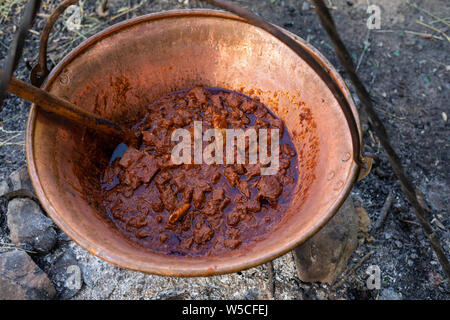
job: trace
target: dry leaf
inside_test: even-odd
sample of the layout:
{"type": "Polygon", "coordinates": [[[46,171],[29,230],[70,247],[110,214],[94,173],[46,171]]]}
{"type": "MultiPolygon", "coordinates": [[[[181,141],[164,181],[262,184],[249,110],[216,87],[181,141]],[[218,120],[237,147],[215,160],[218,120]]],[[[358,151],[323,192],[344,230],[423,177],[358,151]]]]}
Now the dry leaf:
{"type": "Polygon", "coordinates": [[[358,215],[359,227],[361,232],[366,233],[368,233],[370,225],[371,225],[371,220],[367,213],[367,212],[364,207],[360,206],[356,206],[355,209],[358,215]]]}
{"type": "Polygon", "coordinates": [[[109,14],[108,6],[108,2],[107,0],[103,0],[97,7],[96,9],[96,13],[98,16],[103,18],[108,16],[109,14]]]}

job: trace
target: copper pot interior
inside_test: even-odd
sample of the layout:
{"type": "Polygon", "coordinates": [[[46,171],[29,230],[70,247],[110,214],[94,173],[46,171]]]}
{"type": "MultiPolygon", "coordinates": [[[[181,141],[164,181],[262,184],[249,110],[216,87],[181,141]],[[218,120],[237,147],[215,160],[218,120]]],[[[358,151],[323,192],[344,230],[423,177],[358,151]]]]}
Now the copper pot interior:
{"type": "MultiPolygon", "coordinates": [[[[126,239],[112,224],[106,216],[102,207],[95,199],[99,192],[99,176],[110,156],[115,143],[93,135],[77,126],[33,108],[29,119],[27,139],[27,154],[31,177],[42,204],[59,227],[82,246],[100,257],[123,267],[157,274],[190,276],[215,274],[236,271],[262,263],[285,252],[309,237],[332,216],[348,193],[356,173],[356,167],[351,158],[353,153],[350,134],[344,115],[330,90],[307,64],[277,39],[229,14],[205,10],[171,12],[145,16],[119,24],[89,39],[73,51],[53,70],[46,84],[47,90],[80,106],[117,122],[132,124],[143,116],[149,103],[166,93],[197,86],[220,87],[241,92],[253,97],[260,97],[263,103],[284,121],[298,150],[300,179],[291,205],[281,221],[271,233],[251,245],[217,256],[199,258],[167,256],[143,248],[126,239]]],[[[352,100],[341,79],[317,51],[298,39],[333,75],[347,97],[352,100]]]]}

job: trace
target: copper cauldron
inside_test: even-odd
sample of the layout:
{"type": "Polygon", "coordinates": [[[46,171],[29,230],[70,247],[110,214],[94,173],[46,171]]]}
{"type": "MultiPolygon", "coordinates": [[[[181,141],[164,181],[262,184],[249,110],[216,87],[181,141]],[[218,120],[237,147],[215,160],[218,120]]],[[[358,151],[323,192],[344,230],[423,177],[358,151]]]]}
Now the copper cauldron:
{"type": "Polygon", "coordinates": [[[43,207],[58,226],[78,244],[93,254],[118,266],[153,274],[176,276],[203,276],[234,272],[264,263],[289,251],[309,238],[329,220],[347,197],[361,170],[354,159],[355,149],[351,139],[361,139],[357,109],[343,80],[327,60],[315,49],[303,40],[284,30],[318,61],[346,98],[358,126],[357,132],[351,131],[340,105],[329,88],[310,66],[277,38],[232,14],[213,10],[183,10],[146,15],[117,24],[91,37],[76,48],[55,67],[45,80],[43,88],[80,106],[119,123],[130,123],[142,117],[148,104],[160,96],[173,91],[197,86],[220,87],[241,92],[253,97],[259,97],[286,125],[298,150],[300,177],[292,203],[279,224],[263,238],[249,245],[224,254],[210,257],[181,257],[159,254],[139,246],[126,238],[113,226],[94,197],[99,190],[99,175],[110,155],[111,148],[92,137],[79,127],[42,111],[33,104],[27,124],[26,151],[29,170],[33,185],[43,207]]]}

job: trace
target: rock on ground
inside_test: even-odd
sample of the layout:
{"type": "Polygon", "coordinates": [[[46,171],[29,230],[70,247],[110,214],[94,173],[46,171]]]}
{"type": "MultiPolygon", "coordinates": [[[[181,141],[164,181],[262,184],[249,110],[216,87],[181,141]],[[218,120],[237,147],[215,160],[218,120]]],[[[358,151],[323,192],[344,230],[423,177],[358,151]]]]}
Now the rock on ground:
{"type": "Polygon", "coordinates": [[[15,198],[8,203],[7,218],[7,224],[10,231],[10,238],[14,244],[23,246],[27,249],[40,252],[47,252],[52,249],[56,241],[56,233],[54,229],[52,220],[45,215],[37,203],[30,199],[26,198],[15,198]]]}
{"type": "Polygon", "coordinates": [[[319,232],[306,242],[294,250],[294,255],[298,271],[298,275],[301,280],[305,282],[319,282],[332,284],[341,273],[345,270],[348,260],[357,246],[358,222],[358,217],[353,204],[352,200],[349,196],[342,206],[335,215],[319,232]]]}
{"type": "Polygon", "coordinates": [[[218,276],[189,278],[157,276],[119,268],[96,257],[74,243],[70,241],[69,246],[74,252],[82,273],[84,285],[80,291],[71,299],[181,299],[247,299],[251,297],[257,297],[261,299],[272,299],[268,289],[268,276],[266,264],[251,269],[236,273],[218,276]]]}
{"type": "Polygon", "coordinates": [[[387,289],[382,289],[381,294],[379,298],[379,300],[402,300],[402,295],[396,292],[396,291],[391,288],[385,288],[387,289]]]}
{"type": "Polygon", "coordinates": [[[0,197],[4,197],[8,199],[16,197],[25,197],[36,198],[28,173],[26,165],[22,168],[15,171],[6,179],[0,182],[0,197]]]}
{"type": "Polygon", "coordinates": [[[56,292],[53,285],[47,276],[33,261],[25,251],[15,250],[0,254],[0,300],[40,300],[53,298],[56,292]]]}
{"type": "Polygon", "coordinates": [[[55,286],[57,291],[57,299],[69,299],[78,293],[82,286],[82,277],[81,270],[73,253],[69,248],[58,254],[52,264],[48,274],[55,286]]]}

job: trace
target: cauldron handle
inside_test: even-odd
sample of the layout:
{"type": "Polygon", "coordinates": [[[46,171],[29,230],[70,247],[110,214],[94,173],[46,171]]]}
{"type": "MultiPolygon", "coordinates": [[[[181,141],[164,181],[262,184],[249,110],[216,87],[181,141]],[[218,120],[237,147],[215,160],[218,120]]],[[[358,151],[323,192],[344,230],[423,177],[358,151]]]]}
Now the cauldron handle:
{"type": "MultiPolygon", "coordinates": [[[[344,94],[331,76],[316,59],[295,40],[283,32],[279,28],[248,10],[226,0],[200,0],[233,13],[242,18],[247,22],[266,31],[271,34],[286,45],[304,60],[321,78],[336,98],[343,112],[348,124],[352,138],[353,156],[354,161],[360,166],[359,180],[367,176],[371,168],[372,158],[362,156],[362,138],[359,133],[358,124],[351,107],[347,99],[344,94]]],[[[79,0],[64,0],[49,17],[40,38],[39,61],[37,65],[32,69],[30,76],[31,83],[36,86],[40,86],[49,73],[47,65],[47,50],[49,35],[52,28],[57,19],[70,5],[75,4],[79,0]]]]}
{"type": "Polygon", "coordinates": [[[47,21],[40,37],[39,58],[38,64],[33,67],[30,74],[30,82],[35,86],[40,87],[47,76],[49,72],[47,65],[47,54],[48,42],[49,36],[53,26],[58,18],[69,6],[75,4],[80,0],[64,0],[55,10],[50,16],[47,21]]]}

